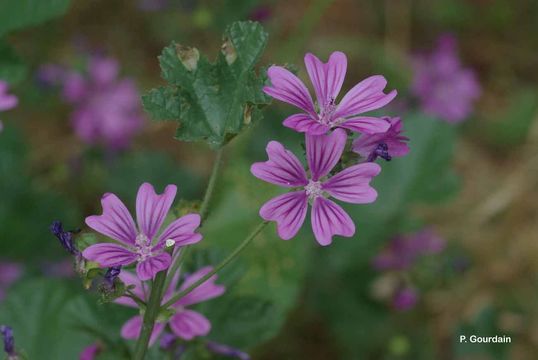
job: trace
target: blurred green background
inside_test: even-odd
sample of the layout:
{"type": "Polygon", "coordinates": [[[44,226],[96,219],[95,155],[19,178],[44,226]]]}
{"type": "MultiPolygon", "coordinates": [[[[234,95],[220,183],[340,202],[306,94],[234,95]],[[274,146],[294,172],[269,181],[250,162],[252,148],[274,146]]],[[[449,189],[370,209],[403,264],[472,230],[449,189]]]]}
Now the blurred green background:
{"type": "MultiPolygon", "coordinates": [[[[259,19],[270,37],[259,68],[275,64],[291,64],[308,84],[302,56],[310,51],[325,61],[333,50],[346,52],[349,64],[344,91],[371,74],[383,74],[399,93],[398,102],[382,113],[401,116],[412,151],[405,157],[382,163],[383,171],[372,183],[380,195],[372,205],[344,206],[358,225],[354,238],[338,238],[327,248],[318,247],[307,224],[292,241],[280,241],[272,224],[219,279],[228,287],[227,295],[199,306],[213,323],[210,339],[246,350],[256,359],[536,359],[538,355],[538,127],[538,2],[531,0],[314,0],[308,1],[202,0],[60,0],[24,1],[0,0],[0,79],[10,82],[10,91],[20,99],[17,108],[0,114],[4,129],[0,133],[0,261],[19,263],[25,271],[0,303],[0,322],[13,325],[17,343],[34,359],[75,359],[82,348],[98,340],[107,350],[98,359],[121,358],[119,328],[134,311],[114,305],[100,305],[69,272],[69,258],[47,229],[52,220],[61,219],[68,229],[85,228],[84,217],[99,212],[99,198],[105,192],[114,192],[132,208],[139,183],[149,181],[159,189],[170,183],[177,184],[182,201],[177,208],[202,197],[215,153],[204,143],[183,143],[173,139],[177,123],[152,121],[145,113],[144,126],[127,149],[115,151],[82,142],[75,134],[70,119],[74,106],[62,100],[60,88],[43,83],[38,74],[46,63],[83,71],[88,57],[99,53],[119,62],[121,77],[132,78],[141,94],[162,84],[157,57],[172,40],[192,46],[213,60],[220,50],[224,28],[234,20],[259,19]],[[433,50],[438,36],[449,31],[458,40],[461,63],[475,71],[483,91],[471,116],[461,125],[450,124],[422,112],[409,88],[413,78],[411,54],[433,50]],[[375,295],[375,286],[387,276],[373,269],[370,261],[395,235],[419,230],[425,226],[433,227],[448,243],[444,252],[423,259],[410,271],[391,275],[413,285],[421,295],[412,310],[400,311],[375,295]],[[511,335],[512,344],[460,344],[459,334],[487,335],[511,335]]],[[[214,264],[232,250],[259,221],[258,208],[279,190],[254,178],[249,171],[251,162],[265,160],[265,144],[275,138],[300,155],[302,136],[280,125],[292,108],[275,101],[264,112],[264,116],[226,146],[224,167],[207,223],[203,227],[204,240],[196,246],[191,266],[214,264]]],[[[195,347],[184,358],[211,359],[213,355],[195,347]]],[[[155,346],[151,356],[164,359],[155,346]]]]}

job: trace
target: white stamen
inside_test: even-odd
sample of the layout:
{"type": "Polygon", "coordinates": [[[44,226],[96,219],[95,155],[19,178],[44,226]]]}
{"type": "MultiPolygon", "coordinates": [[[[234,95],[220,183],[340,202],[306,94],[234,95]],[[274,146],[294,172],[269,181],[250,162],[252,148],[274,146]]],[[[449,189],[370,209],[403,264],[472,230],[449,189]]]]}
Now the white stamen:
{"type": "Polygon", "coordinates": [[[322,195],[323,191],[321,187],[321,183],[320,181],[316,181],[310,180],[308,184],[305,187],[306,194],[311,198],[309,199],[314,199],[322,195]]]}

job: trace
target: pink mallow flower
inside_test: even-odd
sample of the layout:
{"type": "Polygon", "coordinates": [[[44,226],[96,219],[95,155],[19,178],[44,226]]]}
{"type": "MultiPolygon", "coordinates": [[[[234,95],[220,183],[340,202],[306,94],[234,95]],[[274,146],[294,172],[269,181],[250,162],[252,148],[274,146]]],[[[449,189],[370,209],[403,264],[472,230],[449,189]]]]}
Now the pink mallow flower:
{"type": "MultiPolygon", "coordinates": [[[[150,338],[150,345],[154,344],[168,323],[174,335],[181,339],[189,341],[198,336],[205,336],[210,332],[211,324],[207,318],[198,312],[188,309],[187,307],[222,295],[225,291],[225,286],[214,284],[217,279],[217,275],[215,275],[176,302],[173,306],[175,313],[169,320],[161,321],[157,320],[150,338]]],[[[180,277],[176,275],[164,295],[162,302],[163,305],[173,296],[176,291],[182,291],[212,271],[212,267],[207,266],[186,277],[180,287],[178,288],[180,277]]],[[[128,286],[133,284],[132,292],[147,302],[149,291],[146,286],[138,277],[131,273],[123,270],[118,277],[128,286]]],[[[143,320],[142,316],[138,315],[126,321],[121,330],[122,337],[126,339],[136,339],[139,337],[143,320]]],[[[121,297],[114,302],[138,309],[138,305],[129,297],[121,297]]]]}
{"type": "Polygon", "coordinates": [[[90,345],[83,349],[83,350],[79,355],[79,360],[95,360],[99,354],[100,352],[101,354],[102,349],[101,345],[99,343],[95,343],[91,345],[90,345]]]}
{"type": "Polygon", "coordinates": [[[402,135],[403,129],[402,123],[399,117],[392,118],[388,117],[383,117],[382,120],[386,121],[390,126],[388,130],[384,133],[372,134],[363,134],[353,142],[352,150],[368,160],[366,161],[374,161],[378,156],[388,161],[389,161],[394,157],[400,157],[404,156],[409,152],[409,148],[407,144],[408,138],[402,135]]]}
{"type": "Polygon", "coordinates": [[[299,132],[303,132],[313,135],[320,135],[335,127],[344,128],[355,132],[368,133],[382,133],[388,129],[388,124],[375,117],[359,115],[367,112],[381,108],[393,100],[397,94],[396,89],[387,94],[382,92],[387,83],[383,76],[372,76],[360,82],[347,92],[337,105],[336,100],[343,84],[347,68],[347,59],[345,54],[341,52],[332,52],[328,62],[324,63],[311,53],[306,54],[304,59],[306,68],[314,88],[317,100],[317,106],[315,106],[307,88],[301,80],[285,68],[278,66],[271,66],[268,70],[268,76],[272,85],[264,87],[264,92],[274,98],[295,106],[304,111],[303,113],[295,114],[284,120],[283,125],[299,132]]]}
{"type": "MultiPolygon", "coordinates": [[[[0,112],[6,111],[11,109],[17,106],[18,102],[18,98],[14,95],[8,93],[9,87],[8,83],[6,81],[0,80],[0,112]]],[[[1,121],[0,122],[0,131],[2,131],[3,125],[1,121]]]]}
{"type": "Polygon", "coordinates": [[[458,55],[456,39],[451,35],[446,34],[440,37],[437,44],[437,48],[430,54],[415,55],[413,59],[414,76],[411,90],[419,99],[424,112],[438,117],[450,123],[455,123],[463,121],[471,114],[475,100],[480,96],[481,89],[473,70],[462,66],[458,55]]]}
{"type": "Polygon", "coordinates": [[[89,60],[87,74],[83,75],[77,72],[69,72],[63,75],[63,96],[65,100],[75,106],[71,119],[75,132],[80,139],[89,144],[101,144],[111,149],[117,150],[128,147],[132,139],[141,129],[144,123],[139,102],[139,94],[135,85],[131,79],[118,79],[119,69],[118,61],[108,58],[94,57],[89,60]]]}
{"type": "Polygon", "coordinates": [[[86,217],[86,224],[96,231],[118,242],[119,243],[100,243],[92,245],[85,249],[82,254],[84,258],[96,262],[102,267],[124,266],[137,262],[136,271],[141,280],[148,280],[153,278],[155,274],[168,268],[171,262],[171,256],[164,249],[168,246],[183,246],[196,243],[202,239],[202,235],[195,232],[200,224],[200,216],[196,214],[188,214],[174,221],[157,237],[158,232],[162,225],[170,209],[176,194],[177,189],[175,185],[168,185],[165,189],[163,194],[157,195],[152,185],[145,183],[140,186],[137,196],[136,203],[137,227],[129,211],[120,199],[115,194],[107,193],[101,199],[103,214],[86,217]]]}
{"type": "Polygon", "coordinates": [[[327,198],[331,196],[342,201],[358,204],[370,203],[375,201],[377,193],[369,184],[372,178],[380,173],[381,167],[375,163],[364,163],[352,166],[332,176],[328,176],[330,172],[338,162],[344,150],[347,138],[346,131],[337,128],[333,133],[317,136],[306,135],[306,154],[310,175],[306,173],[301,163],[294,154],[284,148],[279,142],[271,141],[266,147],[269,161],[252,164],[251,171],[254,176],[267,182],[289,188],[298,188],[298,190],[278,196],[265,203],[260,210],[260,216],[264,219],[270,221],[276,221],[279,236],[285,240],[293,238],[302,226],[307,213],[308,203],[312,205],[311,219],[312,227],[315,237],[319,244],[325,246],[331,244],[333,235],[339,235],[351,238],[355,232],[355,226],[351,218],[339,205],[327,198]]]}

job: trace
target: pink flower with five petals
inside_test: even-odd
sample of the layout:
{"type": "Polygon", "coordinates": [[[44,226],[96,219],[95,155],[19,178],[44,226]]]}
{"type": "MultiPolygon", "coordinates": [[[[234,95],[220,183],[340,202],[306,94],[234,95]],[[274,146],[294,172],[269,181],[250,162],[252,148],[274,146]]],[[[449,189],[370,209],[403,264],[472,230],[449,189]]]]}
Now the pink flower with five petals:
{"type": "MultiPolygon", "coordinates": [[[[157,321],[150,338],[150,345],[154,344],[168,323],[175,336],[187,341],[199,336],[204,336],[208,334],[211,328],[211,323],[206,317],[195,311],[188,309],[188,306],[212,299],[221,295],[225,292],[225,286],[215,284],[218,275],[214,275],[191,292],[176,302],[173,306],[175,313],[167,322],[157,321]]],[[[163,305],[171,298],[176,290],[182,291],[200,279],[211,271],[213,267],[207,266],[186,277],[178,290],[179,276],[176,275],[164,295],[162,302],[163,305]]],[[[135,275],[126,271],[122,271],[119,276],[122,281],[127,285],[134,285],[133,291],[140,299],[147,300],[149,295],[149,290],[145,284],[135,275]]],[[[126,339],[136,339],[139,337],[143,321],[142,316],[138,315],[132,318],[125,323],[121,330],[122,337],[126,339]]],[[[114,302],[131,307],[138,308],[138,306],[131,298],[125,297],[120,297],[114,302]]]]}
{"type": "Polygon", "coordinates": [[[324,134],[331,129],[338,127],[357,132],[369,134],[385,132],[389,126],[386,122],[375,117],[360,115],[367,112],[381,108],[393,100],[397,93],[395,89],[386,95],[383,91],[387,83],[386,79],[379,75],[369,77],[356,85],[348,92],[344,96],[337,105],[336,100],[343,84],[347,68],[347,59],[345,54],[341,52],[332,52],[328,62],[324,63],[311,53],[306,54],[304,59],[306,68],[314,88],[317,100],[317,110],[307,88],[299,78],[283,67],[277,66],[271,66],[268,70],[268,76],[272,85],[264,87],[264,92],[274,98],[288,103],[295,106],[304,111],[303,113],[295,114],[284,120],[283,125],[292,129],[312,135],[319,135],[324,134]]]}
{"type": "Polygon", "coordinates": [[[270,221],[276,221],[278,234],[282,239],[287,240],[295,236],[304,222],[309,201],[312,205],[311,220],[313,232],[319,244],[325,246],[331,244],[333,235],[349,237],[353,236],[355,232],[355,226],[351,218],[339,205],[327,198],[330,196],[349,203],[362,204],[374,202],[378,194],[369,184],[372,178],[378,174],[381,169],[377,163],[363,163],[349,167],[330,177],[328,175],[338,162],[344,150],[347,139],[346,131],[337,128],[333,133],[317,136],[306,135],[306,156],[311,176],[308,176],[301,163],[294,154],[284,148],[279,142],[273,141],[269,142],[266,149],[269,161],[252,164],[251,171],[253,175],[267,182],[289,188],[299,188],[299,190],[287,193],[276,197],[264,204],[260,210],[260,216],[264,219],[270,221]]]}
{"type": "Polygon", "coordinates": [[[176,185],[168,185],[165,189],[163,194],[156,194],[153,186],[148,183],[143,183],[139,189],[136,201],[136,210],[138,229],[128,210],[121,200],[114,194],[108,193],[102,197],[103,214],[86,217],[86,224],[96,231],[118,242],[119,243],[101,243],[92,245],[85,249],[82,254],[84,258],[96,262],[102,267],[123,266],[137,262],[136,272],[141,280],[150,280],[159,272],[168,268],[171,262],[171,256],[164,249],[167,240],[173,240],[176,247],[197,243],[202,239],[202,235],[195,232],[200,224],[200,216],[196,214],[189,214],[175,220],[157,237],[158,232],[164,221],[174,200],[177,190],[176,185]]]}

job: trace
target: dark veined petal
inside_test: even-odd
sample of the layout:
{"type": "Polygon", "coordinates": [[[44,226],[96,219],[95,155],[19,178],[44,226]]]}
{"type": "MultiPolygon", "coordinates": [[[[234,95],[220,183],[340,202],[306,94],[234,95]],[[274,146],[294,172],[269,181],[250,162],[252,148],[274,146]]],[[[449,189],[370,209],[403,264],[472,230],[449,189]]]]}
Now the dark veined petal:
{"type": "Polygon", "coordinates": [[[314,136],[306,135],[306,154],[309,166],[312,176],[312,180],[316,181],[330,172],[340,159],[345,147],[347,139],[347,135],[345,131],[341,129],[336,129],[331,133],[326,135],[314,136]]]}
{"type": "Polygon", "coordinates": [[[126,207],[120,199],[115,195],[111,193],[105,193],[101,200],[103,211],[102,215],[94,215],[86,218],[86,224],[94,230],[111,238],[128,244],[134,244],[137,235],[135,223],[131,215],[126,207]]]}
{"type": "Polygon", "coordinates": [[[258,178],[270,183],[286,187],[294,187],[306,185],[308,182],[305,171],[301,163],[293,153],[288,150],[280,143],[276,141],[270,141],[267,146],[266,150],[269,160],[265,162],[254,163],[251,167],[251,173],[258,178]]]}
{"type": "Polygon", "coordinates": [[[128,265],[136,261],[137,255],[131,251],[120,245],[108,243],[99,243],[87,247],[82,253],[83,257],[89,260],[97,263],[102,267],[108,267],[122,265],[128,265]]]}
{"type": "Polygon", "coordinates": [[[314,201],[311,214],[311,219],[313,232],[318,243],[323,246],[326,246],[332,244],[332,237],[335,235],[339,235],[347,237],[353,236],[355,232],[355,226],[352,220],[346,212],[338,205],[330,200],[318,196],[314,201]]]}
{"type": "Polygon", "coordinates": [[[344,97],[339,104],[336,111],[333,115],[333,119],[344,118],[356,115],[381,108],[386,105],[395,98],[397,94],[396,89],[387,94],[383,93],[383,91],[387,84],[386,80],[383,76],[377,75],[369,77],[353,87],[344,97]]]}
{"type": "Polygon", "coordinates": [[[137,195],[136,204],[137,221],[141,232],[145,234],[150,241],[155,235],[161,226],[168,213],[176,195],[177,189],[176,185],[167,185],[162,195],[158,195],[152,185],[148,183],[143,183],[140,187],[137,195]]]}
{"type": "Polygon", "coordinates": [[[308,198],[305,191],[297,191],[284,194],[276,197],[270,200],[261,207],[260,211],[260,215],[264,220],[271,221],[275,221],[277,224],[277,230],[279,237],[284,240],[288,240],[294,237],[300,229],[305,219],[307,210],[308,198]]]}
{"type": "Polygon", "coordinates": [[[191,340],[198,336],[204,336],[208,334],[211,328],[211,324],[208,319],[198,312],[190,310],[184,310],[174,315],[170,320],[169,324],[174,334],[180,338],[186,340],[191,340]]]}
{"type": "Polygon", "coordinates": [[[285,68],[278,66],[271,66],[268,70],[267,74],[271,82],[271,86],[266,86],[262,89],[265,93],[274,98],[288,103],[297,107],[303,110],[309,114],[315,116],[315,112],[313,102],[308,90],[302,81],[296,76],[285,68]]]}
{"type": "Polygon", "coordinates": [[[377,192],[369,184],[372,178],[379,174],[381,168],[378,164],[370,162],[371,163],[364,163],[352,166],[345,169],[339,173],[333,176],[326,182],[322,184],[322,189],[329,193],[333,197],[342,201],[359,204],[370,203],[375,201],[377,197],[377,192]]]}
{"type": "Polygon", "coordinates": [[[337,51],[332,53],[327,63],[325,64],[312,54],[306,54],[304,60],[306,68],[315,90],[319,106],[323,107],[336,99],[343,84],[347,69],[347,59],[345,54],[337,51]]]}

